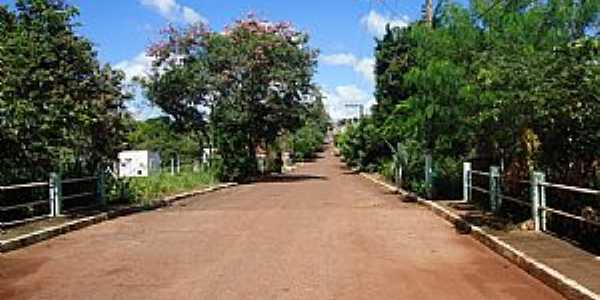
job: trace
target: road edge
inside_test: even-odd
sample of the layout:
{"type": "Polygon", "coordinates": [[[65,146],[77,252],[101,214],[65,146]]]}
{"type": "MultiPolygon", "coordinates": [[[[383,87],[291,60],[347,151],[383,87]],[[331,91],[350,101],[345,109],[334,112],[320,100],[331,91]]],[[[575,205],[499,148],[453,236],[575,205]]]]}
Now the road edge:
{"type": "MultiPolygon", "coordinates": [[[[555,290],[568,299],[575,300],[600,300],[600,296],[577,282],[552,268],[534,259],[523,252],[516,249],[499,238],[468,222],[455,213],[432,201],[417,197],[417,202],[452,224],[465,223],[471,227],[470,235],[475,239],[493,251],[506,259],[546,285],[555,290]]],[[[397,188],[366,173],[360,173],[361,176],[371,181],[384,187],[390,191],[396,192],[404,196],[409,193],[405,190],[397,188]]]]}
{"type": "Polygon", "coordinates": [[[134,205],[123,207],[65,223],[60,225],[47,228],[11,239],[0,242],[0,255],[30,246],[70,232],[82,229],[90,226],[121,217],[128,216],[136,213],[155,210],[169,206],[181,200],[191,197],[209,193],[237,186],[237,183],[224,183],[202,189],[178,194],[166,197],[149,205],[134,205]]]}

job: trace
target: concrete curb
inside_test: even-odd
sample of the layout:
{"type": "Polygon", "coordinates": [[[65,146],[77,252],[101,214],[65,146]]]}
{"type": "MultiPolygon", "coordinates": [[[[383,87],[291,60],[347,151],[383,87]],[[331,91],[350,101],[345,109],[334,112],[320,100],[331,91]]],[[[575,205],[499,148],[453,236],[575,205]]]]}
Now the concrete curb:
{"type": "MultiPolygon", "coordinates": [[[[567,298],[573,300],[600,300],[600,296],[592,291],[581,285],[574,280],[566,276],[520,251],[493,235],[486,232],[480,227],[472,225],[458,215],[444,207],[432,201],[418,197],[418,203],[426,207],[439,216],[453,224],[462,223],[468,224],[471,228],[470,235],[475,239],[490,249],[503,257],[567,298]]],[[[361,176],[394,192],[397,192],[402,195],[408,195],[407,191],[397,188],[370,175],[365,173],[360,173],[361,176]]]]}
{"type": "Polygon", "coordinates": [[[225,183],[199,190],[188,192],[166,197],[149,205],[134,205],[112,210],[95,215],[72,221],[56,226],[51,227],[4,241],[0,241],[0,253],[5,253],[16,250],[74,231],[78,230],[109,220],[145,211],[150,211],[169,206],[176,202],[183,199],[216,191],[239,185],[236,183],[225,183]]]}

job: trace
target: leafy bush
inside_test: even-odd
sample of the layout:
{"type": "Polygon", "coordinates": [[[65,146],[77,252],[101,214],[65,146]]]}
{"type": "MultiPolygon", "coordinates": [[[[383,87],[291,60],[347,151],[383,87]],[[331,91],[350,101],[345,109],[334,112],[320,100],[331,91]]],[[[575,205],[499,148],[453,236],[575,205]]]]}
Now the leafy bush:
{"type": "Polygon", "coordinates": [[[308,159],[314,157],[315,153],[321,150],[322,146],[325,136],[324,132],[313,123],[309,123],[304,126],[291,135],[289,142],[289,146],[292,150],[294,154],[294,158],[300,160],[308,159]]]}
{"type": "Polygon", "coordinates": [[[379,168],[379,172],[386,180],[390,181],[394,181],[395,179],[395,171],[396,169],[394,161],[390,159],[385,159],[381,164],[379,168]]]}
{"type": "Polygon", "coordinates": [[[341,153],[348,164],[367,171],[377,171],[381,162],[380,159],[390,153],[390,151],[383,138],[379,129],[376,127],[371,118],[363,118],[359,123],[347,125],[341,133],[336,138],[336,142],[341,153]]]}

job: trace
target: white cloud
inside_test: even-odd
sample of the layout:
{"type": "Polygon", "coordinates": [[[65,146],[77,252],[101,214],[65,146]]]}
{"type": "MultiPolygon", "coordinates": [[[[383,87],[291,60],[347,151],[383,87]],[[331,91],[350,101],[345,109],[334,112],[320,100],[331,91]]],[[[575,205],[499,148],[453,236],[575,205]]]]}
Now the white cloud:
{"type": "Polygon", "coordinates": [[[371,82],[375,82],[375,76],[374,72],[375,64],[375,59],[373,58],[366,58],[359,60],[357,64],[353,67],[355,71],[359,73],[364,77],[371,82]]]}
{"type": "Polygon", "coordinates": [[[192,8],[180,4],[175,0],[140,0],[141,4],[149,7],[154,9],[162,16],[168,20],[172,22],[176,22],[181,21],[192,24],[193,23],[202,22],[207,23],[207,19],[202,16],[192,8]]]}
{"type": "Polygon", "coordinates": [[[371,10],[368,14],[361,19],[361,24],[372,34],[377,37],[382,37],[385,33],[386,25],[388,24],[392,27],[404,27],[408,26],[410,19],[406,16],[395,18],[382,15],[373,10],[371,10]]]}
{"type": "Polygon", "coordinates": [[[184,21],[192,24],[200,22],[205,22],[206,24],[206,19],[204,18],[198,13],[194,10],[188,7],[183,6],[182,10],[183,16],[184,21]]]}
{"type": "Polygon", "coordinates": [[[163,112],[157,107],[152,105],[143,95],[141,89],[138,84],[131,81],[135,77],[143,77],[150,73],[152,66],[153,57],[147,56],[145,52],[142,52],[131,59],[122,61],[115,65],[115,69],[119,69],[125,72],[127,81],[126,88],[129,92],[133,94],[134,98],[126,103],[127,110],[131,113],[134,118],[138,120],[143,120],[163,115],[163,112]]]}
{"type": "Polygon", "coordinates": [[[163,111],[158,107],[150,103],[141,93],[139,89],[136,89],[134,96],[134,98],[126,103],[126,108],[136,120],[144,120],[161,116],[165,115],[163,111]]]}
{"type": "Polygon", "coordinates": [[[326,55],[322,56],[321,59],[325,64],[336,65],[355,65],[357,60],[355,56],[351,54],[343,53],[339,54],[326,55]]]}
{"type": "Polygon", "coordinates": [[[349,108],[345,106],[348,104],[363,104],[366,112],[375,102],[373,96],[354,85],[345,85],[337,87],[333,90],[324,89],[322,92],[325,97],[324,103],[325,101],[329,115],[335,120],[346,118],[357,117],[359,113],[356,108],[349,108]]]}
{"type": "Polygon", "coordinates": [[[129,81],[133,79],[133,77],[142,77],[149,73],[152,67],[153,57],[147,56],[145,52],[142,52],[133,58],[133,59],[121,61],[115,65],[115,68],[124,71],[126,75],[126,79],[129,81]]]}
{"type": "Polygon", "coordinates": [[[176,1],[174,0],[141,0],[141,4],[158,9],[159,12],[164,15],[167,15],[174,11],[177,5],[176,1]]]}
{"type": "Polygon", "coordinates": [[[321,56],[321,60],[324,64],[340,66],[348,66],[352,67],[354,71],[360,74],[367,80],[371,83],[374,83],[375,79],[374,70],[375,62],[375,58],[367,58],[359,59],[352,54],[346,53],[341,53],[339,54],[325,55],[321,56]]]}

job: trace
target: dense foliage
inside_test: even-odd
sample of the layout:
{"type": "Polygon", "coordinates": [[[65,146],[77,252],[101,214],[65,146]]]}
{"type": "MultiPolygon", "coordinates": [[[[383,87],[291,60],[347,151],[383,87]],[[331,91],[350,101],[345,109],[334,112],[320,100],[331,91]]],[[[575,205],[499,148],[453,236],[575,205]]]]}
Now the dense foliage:
{"type": "Polygon", "coordinates": [[[170,27],[164,31],[165,39],[150,47],[149,54],[155,58],[154,73],[142,81],[148,98],[173,118],[184,130],[197,132],[206,139],[210,139],[219,151],[223,167],[222,174],[228,179],[239,180],[257,174],[256,148],[269,149],[285,132],[294,131],[302,125],[302,116],[317,94],[312,82],[317,52],[307,46],[308,38],[306,34],[297,31],[288,23],[272,23],[250,16],[227,27],[224,32],[212,32],[204,24],[197,24],[183,30],[170,27]]]}
{"type": "Polygon", "coordinates": [[[302,160],[314,158],[315,154],[321,150],[330,124],[330,120],[325,108],[321,99],[317,98],[314,102],[310,103],[306,112],[301,115],[301,122],[303,126],[289,134],[289,143],[288,148],[293,155],[294,160],[302,160]]]}
{"type": "Polygon", "coordinates": [[[195,160],[199,160],[201,148],[199,150],[196,136],[188,134],[182,133],[178,131],[173,121],[168,117],[160,117],[141,121],[134,121],[131,125],[132,128],[128,135],[128,149],[148,150],[158,152],[163,162],[163,164],[173,158],[179,157],[180,160],[188,164],[195,160]]]}
{"type": "Polygon", "coordinates": [[[47,180],[48,173],[53,171],[71,173],[92,173],[101,166],[108,164],[124,141],[123,102],[128,98],[122,91],[123,72],[113,71],[110,66],[100,66],[91,42],[75,32],[73,18],[77,16],[78,11],[58,0],[18,0],[15,5],[16,12],[0,5],[0,184],[37,180],[47,180]]]}
{"type": "Polygon", "coordinates": [[[563,183],[593,186],[598,170],[600,133],[599,129],[600,81],[598,25],[600,3],[593,1],[578,2],[559,0],[543,2],[517,1],[506,4],[492,5],[486,1],[474,0],[470,9],[445,1],[438,5],[433,26],[417,23],[405,28],[388,28],[386,35],[377,42],[376,53],[377,103],[371,116],[348,130],[346,140],[359,145],[347,149],[349,159],[364,167],[381,162],[392,153],[381,141],[418,145],[413,150],[423,153],[430,151],[437,161],[450,158],[458,162],[475,158],[485,159],[488,164],[498,164],[504,160],[508,170],[517,177],[526,177],[532,169],[544,170],[563,183]]]}
{"type": "MultiPolygon", "coordinates": [[[[373,169],[379,166],[389,174],[393,151],[384,144],[401,144],[411,158],[405,167],[406,186],[420,191],[423,179],[423,155],[431,152],[434,162],[434,186],[439,196],[460,198],[461,163],[471,160],[477,170],[486,170],[491,165],[504,166],[505,193],[527,197],[526,190],[514,182],[528,178],[532,170],[545,171],[549,181],[579,186],[600,187],[600,78],[599,1],[552,0],[548,1],[499,1],[473,0],[469,9],[444,0],[438,6],[433,24],[415,23],[405,28],[388,28],[386,35],[377,41],[376,54],[377,103],[369,117],[350,127],[337,139],[344,156],[359,167],[373,169]]],[[[552,194],[552,205],[579,215],[585,206],[598,208],[598,202],[592,202],[579,196],[552,194]],[[564,201],[577,197],[579,201],[564,201]]],[[[528,216],[528,208],[507,206],[504,213],[513,217],[528,216]]]]}

